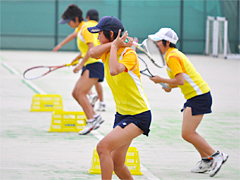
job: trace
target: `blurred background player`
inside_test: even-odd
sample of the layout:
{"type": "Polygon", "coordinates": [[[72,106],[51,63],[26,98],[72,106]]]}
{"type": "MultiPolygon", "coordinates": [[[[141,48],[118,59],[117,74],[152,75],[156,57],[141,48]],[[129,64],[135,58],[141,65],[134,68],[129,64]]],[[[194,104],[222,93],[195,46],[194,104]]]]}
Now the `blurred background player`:
{"type": "MultiPolygon", "coordinates": [[[[97,109],[95,110],[100,111],[105,111],[106,106],[103,99],[103,91],[102,86],[100,82],[97,82],[95,85],[95,87],[97,94],[93,93],[91,89],[88,94],[89,96],[90,101],[93,107],[98,99],[99,99],[99,105],[97,109]]],[[[97,25],[99,20],[99,14],[97,10],[95,9],[89,9],[86,15],[86,23],[88,27],[92,27],[97,25]]],[[[98,33],[96,33],[92,35],[97,39],[98,45],[100,45],[100,43],[98,39],[98,33]]]]}
{"type": "Polygon", "coordinates": [[[218,151],[215,151],[202,136],[195,131],[200,124],[204,114],[211,113],[212,98],[208,84],[203,80],[201,76],[196,70],[192,64],[186,56],[176,48],[176,44],[178,40],[177,34],[170,28],[161,28],[157,33],[147,36],[151,39],[156,42],[157,46],[163,55],[164,53],[167,66],[167,71],[170,79],[163,78],[156,75],[156,76],[149,78],[156,83],[164,83],[168,84],[168,88],[163,88],[166,92],[170,92],[174,88],[178,87],[182,89],[181,90],[186,100],[187,100],[182,109],[183,114],[182,131],[182,135],[183,139],[187,141],[193,145],[199,153],[201,157],[201,161],[190,171],[196,173],[201,173],[209,171],[212,178],[220,169],[223,163],[228,159],[228,155],[218,151]]]}
{"type": "MultiPolygon", "coordinates": [[[[100,111],[105,111],[106,107],[106,106],[103,99],[103,91],[102,87],[101,82],[97,82],[95,85],[95,87],[97,94],[92,92],[91,88],[90,91],[88,93],[89,100],[92,106],[94,107],[97,100],[99,99],[99,105],[97,109],[95,110],[100,111]]],[[[86,21],[87,19],[86,26],[90,27],[95,26],[98,22],[99,18],[99,14],[97,10],[93,9],[91,9],[87,12],[86,17],[86,21]]],[[[53,48],[53,52],[55,52],[62,48],[62,46],[63,46],[77,37],[77,32],[75,31],[69,35],[61,42],[56,46],[53,48]]],[[[94,38],[98,39],[98,33],[96,34],[94,34],[94,38]]],[[[97,41],[96,45],[98,45],[100,44],[98,40],[97,41]]]]}
{"type": "MultiPolygon", "coordinates": [[[[76,100],[81,106],[87,117],[87,126],[83,130],[79,132],[80,135],[84,135],[88,133],[94,129],[97,129],[104,121],[100,115],[97,115],[87,98],[88,93],[92,87],[94,85],[98,82],[102,82],[104,78],[104,69],[103,64],[100,60],[90,57],[88,53],[91,48],[97,45],[97,39],[88,31],[85,23],[82,16],[82,10],[75,4],[70,4],[67,8],[62,15],[62,19],[58,22],[61,24],[65,24],[66,23],[75,30],[72,34],[67,37],[61,45],[72,40],[73,37],[77,37],[77,44],[80,51],[81,52],[72,62],[76,61],[82,58],[81,62],[73,69],[74,73],[77,73],[81,68],[82,70],[81,75],[76,84],[72,93],[73,96],[76,100]]],[[[58,46],[57,48],[62,46],[58,46]]]]}

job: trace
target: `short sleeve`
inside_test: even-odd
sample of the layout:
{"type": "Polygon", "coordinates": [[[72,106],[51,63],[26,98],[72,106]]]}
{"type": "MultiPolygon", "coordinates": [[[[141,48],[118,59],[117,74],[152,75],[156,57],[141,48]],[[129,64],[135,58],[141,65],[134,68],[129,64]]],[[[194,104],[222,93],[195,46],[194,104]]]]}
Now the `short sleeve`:
{"type": "Polygon", "coordinates": [[[82,35],[85,40],[86,45],[87,44],[90,43],[94,43],[94,38],[93,34],[88,31],[87,28],[88,27],[84,27],[82,31],[82,35]]]}
{"type": "Polygon", "coordinates": [[[137,64],[137,57],[136,53],[132,50],[128,50],[123,56],[123,58],[118,62],[123,64],[124,64],[124,65],[126,68],[126,72],[130,70],[135,69],[135,67],[137,64]]]}
{"type": "Polygon", "coordinates": [[[167,64],[169,68],[170,68],[174,76],[175,76],[180,73],[183,73],[182,65],[181,65],[182,63],[179,57],[174,55],[171,55],[168,60],[168,63],[167,64]]]}

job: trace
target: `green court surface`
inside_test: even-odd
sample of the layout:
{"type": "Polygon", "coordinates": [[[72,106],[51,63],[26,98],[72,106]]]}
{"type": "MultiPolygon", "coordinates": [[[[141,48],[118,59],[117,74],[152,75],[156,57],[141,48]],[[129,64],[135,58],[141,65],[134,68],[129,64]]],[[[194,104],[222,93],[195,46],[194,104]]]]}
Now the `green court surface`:
{"type": "MultiPolygon", "coordinates": [[[[1,163],[0,180],[30,180],[34,179],[45,180],[66,179],[99,180],[101,175],[89,174],[94,148],[102,137],[111,131],[114,119],[115,105],[111,92],[106,82],[103,82],[104,96],[106,107],[106,112],[100,112],[105,121],[101,127],[87,135],[81,136],[76,133],[65,133],[47,132],[51,124],[51,118],[52,112],[30,112],[31,104],[33,95],[37,93],[60,94],[63,99],[63,106],[65,111],[82,111],[81,107],[76,103],[71,94],[74,86],[81,73],[74,74],[71,67],[58,70],[42,78],[28,82],[23,79],[22,74],[24,70],[32,66],[41,65],[58,65],[71,62],[77,54],[76,52],[56,52],[58,53],[39,51],[0,51],[1,65],[0,69],[1,77],[0,85],[1,89],[1,119],[0,123],[1,143],[1,163]]],[[[210,178],[208,173],[200,174],[190,173],[191,168],[201,159],[192,145],[184,141],[181,137],[182,114],[180,110],[185,101],[179,89],[175,89],[170,93],[165,93],[159,84],[155,84],[146,77],[142,78],[144,89],[151,106],[153,117],[149,137],[141,135],[133,141],[132,146],[138,149],[141,166],[142,176],[133,176],[137,180],[186,180],[204,179],[235,180],[240,179],[240,60],[228,60],[206,56],[188,55],[195,67],[209,84],[213,98],[212,113],[205,116],[197,131],[211,144],[214,149],[227,153],[230,157],[215,177],[210,178]]],[[[167,77],[165,69],[154,69],[154,73],[167,77]]],[[[118,179],[114,174],[113,179],[118,179]]]]}

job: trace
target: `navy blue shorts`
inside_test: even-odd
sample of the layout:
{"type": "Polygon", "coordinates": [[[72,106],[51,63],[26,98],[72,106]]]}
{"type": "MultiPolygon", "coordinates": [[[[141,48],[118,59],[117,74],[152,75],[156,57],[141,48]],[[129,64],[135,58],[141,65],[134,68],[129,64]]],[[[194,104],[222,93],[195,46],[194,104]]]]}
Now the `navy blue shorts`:
{"type": "Polygon", "coordinates": [[[90,64],[89,64],[85,66],[83,66],[81,76],[85,70],[88,69],[89,71],[89,78],[98,78],[98,82],[102,82],[104,79],[104,67],[102,62],[98,62],[90,64]]]}
{"type": "Polygon", "coordinates": [[[113,127],[114,129],[117,126],[119,126],[123,128],[129,124],[132,123],[134,124],[142,130],[144,135],[148,136],[148,134],[150,130],[150,126],[152,117],[151,115],[151,111],[150,110],[136,115],[122,115],[117,112],[116,111],[115,117],[115,121],[113,127]]]}
{"type": "Polygon", "coordinates": [[[188,99],[184,105],[184,106],[181,110],[182,113],[183,111],[186,107],[191,107],[192,111],[192,115],[196,115],[203,114],[211,113],[212,111],[211,112],[212,101],[212,97],[210,92],[204,94],[197,96],[196,96],[192,98],[188,99]]]}

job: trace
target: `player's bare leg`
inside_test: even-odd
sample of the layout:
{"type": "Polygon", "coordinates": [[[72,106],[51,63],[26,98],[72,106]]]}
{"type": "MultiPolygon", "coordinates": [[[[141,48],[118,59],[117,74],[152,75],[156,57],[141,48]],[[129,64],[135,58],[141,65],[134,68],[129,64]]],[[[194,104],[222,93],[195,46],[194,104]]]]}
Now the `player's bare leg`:
{"type": "Polygon", "coordinates": [[[131,173],[130,172],[128,168],[125,163],[126,154],[131,143],[130,141],[129,143],[128,143],[123,146],[119,148],[118,148],[112,152],[112,157],[114,165],[114,170],[115,174],[120,178],[118,179],[132,179],[131,173]]]}
{"type": "Polygon", "coordinates": [[[99,156],[101,168],[101,173],[102,179],[106,180],[110,180],[112,177],[113,170],[116,169],[116,175],[122,179],[131,180],[133,179],[129,171],[123,164],[123,163],[125,159],[124,153],[126,156],[127,149],[133,139],[143,133],[143,131],[135,125],[132,123],[123,128],[123,130],[119,125],[115,128],[100,141],[97,146],[97,151],[99,156]],[[113,158],[111,154],[114,150],[113,156],[113,158]],[[117,150],[117,149],[122,147],[122,149],[117,150]]]}
{"type": "Polygon", "coordinates": [[[203,117],[203,115],[198,115],[192,116],[192,111],[190,107],[186,107],[184,110],[183,114],[182,131],[182,135],[183,139],[193,144],[200,154],[206,157],[205,155],[209,156],[213,154],[215,152],[213,148],[207,143],[207,141],[196,132],[196,129],[200,123],[203,117]]]}
{"type": "Polygon", "coordinates": [[[93,119],[93,116],[96,115],[96,114],[93,109],[87,97],[87,95],[89,91],[92,87],[97,81],[99,79],[95,78],[89,78],[89,71],[87,70],[86,69],[81,77],[80,77],[75,86],[72,94],[73,96],[81,106],[87,117],[87,119],[93,119]]]}
{"type": "Polygon", "coordinates": [[[207,142],[207,141],[196,132],[196,129],[200,123],[203,117],[203,115],[198,115],[192,116],[192,111],[190,107],[186,107],[183,113],[182,135],[182,137],[187,141],[193,144],[200,154],[202,158],[200,162],[197,165],[197,166],[192,169],[191,172],[202,173],[207,171],[210,170],[210,174],[209,172],[210,177],[212,177],[216,175],[216,174],[220,169],[223,163],[227,160],[228,156],[228,155],[218,151],[214,151],[214,150],[207,142]]]}
{"type": "Polygon", "coordinates": [[[97,92],[99,100],[102,102],[103,102],[103,93],[102,86],[100,82],[98,82],[95,84],[95,88],[97,92]]]}
{"type": "Polygon", "coordinates": [[[99,101],[99,107],[95,110],[100,111],[105,111],[106,110],[106,106],[103,99],[103,95],[102,84],[99,82],[98,81],[95,85],[96,90],[98,95],[99,101]]]}

